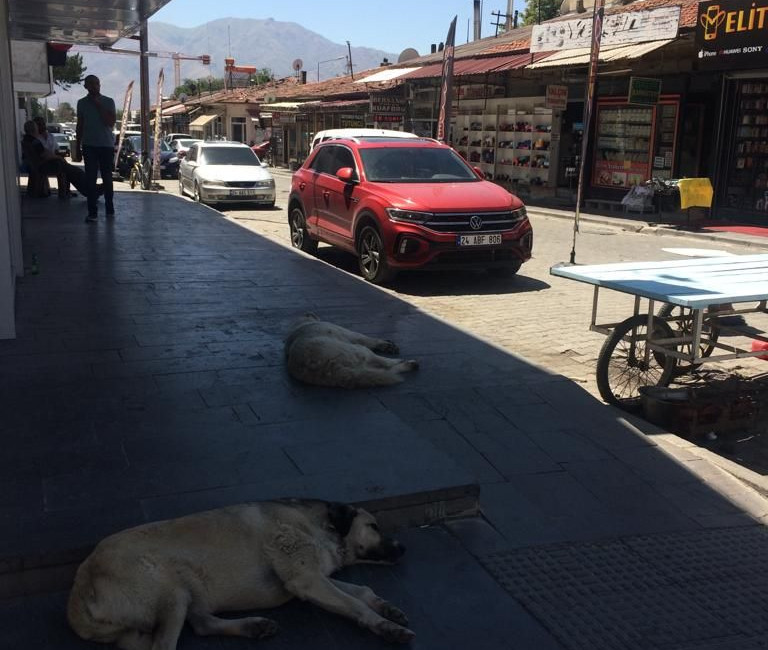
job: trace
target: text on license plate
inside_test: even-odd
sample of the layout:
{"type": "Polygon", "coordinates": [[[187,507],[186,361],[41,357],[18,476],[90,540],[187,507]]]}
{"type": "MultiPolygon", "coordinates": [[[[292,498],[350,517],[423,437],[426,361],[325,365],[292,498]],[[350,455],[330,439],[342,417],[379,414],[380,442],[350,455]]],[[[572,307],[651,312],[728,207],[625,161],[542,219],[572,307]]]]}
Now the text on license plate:
{"type": "Polygon", "coordinates": [[[256,190],[250,189],[233,189],[229,191],[231,196],[256,196],[256,190]]]}
{"type": "Polygon", "coordinates": [[[501,234],[477,234],[473,235],[461,235],[457,236],[457,246],[471,246],[494,245],[500,245],[502,242],[502,238],[501,234]]]}

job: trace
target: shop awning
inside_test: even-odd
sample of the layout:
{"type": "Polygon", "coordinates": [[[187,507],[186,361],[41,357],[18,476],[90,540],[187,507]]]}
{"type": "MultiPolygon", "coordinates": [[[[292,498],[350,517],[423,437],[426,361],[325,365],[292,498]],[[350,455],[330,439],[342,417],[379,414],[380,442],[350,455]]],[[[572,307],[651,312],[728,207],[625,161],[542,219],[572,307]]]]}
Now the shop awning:
{"type": "MultiPolygon", "coordinates": [[[[603,63],[637,59],[674,41],[674,39],[605,47],[600,49],[599,62],[603,63]]],[[[539,69],[555,67],[564,67],[584,65],[589,65],[590,53],[590,48],[575,48],[552,53],[538,61],[526,66],[526,69],[539,69]]]]}
{"type": "Polygon", "coordinates": [[[189,128],[198,127],[203,127],[220,116],[217,113],[212,115],[202,115],[198,117],[189,124],[189,128]]]}
{"type": "Polygon", "coordinates": [[[417,67],[407,67],[405,68],[388,68],[368,76],[361,79],[355,80],[355,83],[366,83],[390,81],[391,80],[403,77],[414,71],[420,69],[417,67]]]}
{"type": "Polygon", "coordinates": [[[162,109],[162,115],[166,116],[185,113],[187,109],[184,104],[179,104],[162,109]]]}

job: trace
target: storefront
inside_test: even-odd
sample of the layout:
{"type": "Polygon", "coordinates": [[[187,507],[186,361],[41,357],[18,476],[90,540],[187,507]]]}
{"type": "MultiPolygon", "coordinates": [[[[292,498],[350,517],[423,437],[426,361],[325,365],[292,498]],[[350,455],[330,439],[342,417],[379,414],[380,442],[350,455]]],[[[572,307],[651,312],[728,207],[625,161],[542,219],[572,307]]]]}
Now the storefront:
{"type": "Polygon", "coordinates": [[[700,72],[717,71],[721,74],[719,120],[716,145],[717,164],[715,178],[715,212],[723,218],[761,223],[768,220],[768,46],[765,39],[768,34],[768,5],[745,0],[725,0],[700,3],[697,23],[696,42],[699,53],[697,67],[700,72]]]}
{"type": "MultiPolygon", "coordinates": [[[[680,102],[678,96],[653,97],[645,104],[634,101],[631,92],[627,97],[598,99],[595,127],[595,142],[591,178],[592,186],[622,190],[626,192],[632,186],[641,184],[652,178],[669,179],[675,177],[675,144],[677,140],[677,128],[680,102]]],[[[661,88],[661,79],[657,85],[661,88]]]]}

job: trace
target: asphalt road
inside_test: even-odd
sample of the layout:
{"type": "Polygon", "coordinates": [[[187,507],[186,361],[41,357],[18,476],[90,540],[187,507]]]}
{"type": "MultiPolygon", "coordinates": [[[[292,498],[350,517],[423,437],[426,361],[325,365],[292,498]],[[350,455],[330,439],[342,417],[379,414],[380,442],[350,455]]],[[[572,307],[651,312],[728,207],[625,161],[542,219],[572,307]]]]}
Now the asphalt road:
{"type": "MultiPolygon", "coordinates": [[[[514,277],[500,278],[481,272],[460,271],[400,274],[388,291],[427,312],[554,373],[568,377],[596,396],[595,367],[604,336],[588,330],[591,315],[593,287],[550,275],[549,268],[555,264],[568,261],[573,243],[573,222],[558,216],[533,215],[531,219],[534,231],[534,256],[514,277]]],[[[722,251],[736,254],[754,252],[734,243],[709,241],[641,228],[642,224],[630,222],[623,226],[582,222],[575,242],[576,262],[583,264],[644,260],[680,259],[680,255],[667,249],[691,248],[722,251]]],[[[225,206],[220,210],[227,218],[250,230],[286,246],[290,246],[286,206],[291,181],[286,173],[275,175],[277,187],[277,206],[273,209],[225,206]]],[[[701,439],[695,441],[726,457],[763,474],[768,474],[768,433],[762,424],[749,430],[730,433],[713,440],[701,439]]],[[[597,322],[618,322],[633,314],[633,297],[615,292],[602,291],[597,322]]],[[[768,371],[761,361],[750,359],[705,365],[699,376],[722,377],[729,373],[751,376],[768,371]]],[[[317,257],[343,270],[357,275],[357,264],[353,256],[321,244],[317,257]]],[[[749,315],[748,324],[768,331],[768,317],[749,315]]],[[[178,193],[177,181],[163,181],[167,192],[178,193]]],[[[680,381],[691,381],[690,375],[680,381]]]]}

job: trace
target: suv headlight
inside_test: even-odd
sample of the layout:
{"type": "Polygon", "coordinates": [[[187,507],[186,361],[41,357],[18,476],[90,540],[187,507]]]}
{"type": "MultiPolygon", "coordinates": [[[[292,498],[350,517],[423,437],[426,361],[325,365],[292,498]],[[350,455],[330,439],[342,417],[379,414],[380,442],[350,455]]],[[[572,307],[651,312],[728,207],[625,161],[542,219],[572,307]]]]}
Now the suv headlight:
{"type": "Polygon", "coordinates": [[[515,222],[524,220],[527,216],[527,211],[525,206],[521,206],[520,208],[511,210],[511,214],[512,220],[515,222]]]}
{"type": "Polygon", "coordinates": [[[423,223],[428,221],[433,217],[433,213],[406,210],[391,208],[387,208],[386,211],[390,219],[394,221],[413,223],[423,223]]]}

